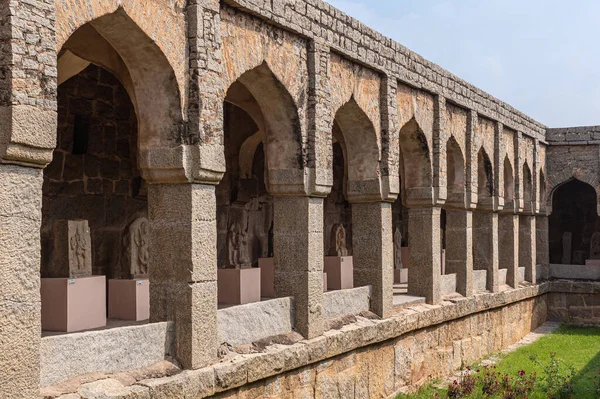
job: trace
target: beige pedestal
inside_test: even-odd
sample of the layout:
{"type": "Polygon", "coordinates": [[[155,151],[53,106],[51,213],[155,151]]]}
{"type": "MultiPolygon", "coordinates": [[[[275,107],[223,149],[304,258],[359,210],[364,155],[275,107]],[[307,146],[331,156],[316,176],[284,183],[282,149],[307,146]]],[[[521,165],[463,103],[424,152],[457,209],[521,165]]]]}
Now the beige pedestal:
{"type": "Polygon", "coordinates": [[[442,275],[444,275],[446,274],[445,270],[446,262],[446,258],[445,249],[443,249],[441,255],[441,271],[442,275]]]}
{"type": "Polygon", "coordinates": [[[223,304],[236,305],[257,302],[261,300],[261,268],[248,268],[244,269],[218,269],[218,302],[223,304]]]}
{"type": "Polygon", "coordinates": [[[269,298],[276,298],[275,289],[275,279],[274,258],[259,258],[258,261],[259,268],[261,271],[261,285],[261,293],[262,297],[269,298]]]}
{"type": "Polygon", "coordinates": [[[108,317],[112,319],[116,319],[136,321],[140,321],[149,319],[149,279],[132,279],[130,280],[109,280],[109,288],[108,293],[109,297],[108,306],[108,317]]]}
{"type": "Polygon", "coordinates": [[[349,289],[353,288],[353,259],[350,255],[346,257],[325,257],[324,268],[324,272],[327,273],[327,286],[328,290],[332,290],[349,289]]]}
{"type": "Polygon", "coordinates": [[[401,247],[401,253],[402,269],[406,269],[408,270],[410,265],[409,264],[409,248],[407,247],[401,247]]]}
{"type": "Polygon", "coordinates": [[[324,272],[323,275],[323,292],[327,292],[328,286],[327,287],[328,280],[327,273],[324,272]]]}
{"type": "Polygon", "coordinates": [[[48,331],[71,332],[97,328],[106,326],[106,283],[105,276],[95,276],[75,279],[59,278],[41,278],[42,326],[42,330],[48,331]]]}
{"type": "Polygon", "coordinates": [[[408,269],[402,268],[404,269],[394,269],[394,284],[403,284],[408,283],[408,269]]]}

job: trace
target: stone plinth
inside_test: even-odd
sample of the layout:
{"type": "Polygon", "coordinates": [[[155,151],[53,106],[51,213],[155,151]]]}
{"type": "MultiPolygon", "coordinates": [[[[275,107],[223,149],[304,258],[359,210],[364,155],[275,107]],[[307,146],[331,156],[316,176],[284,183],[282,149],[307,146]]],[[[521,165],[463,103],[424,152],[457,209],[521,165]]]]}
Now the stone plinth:
{"type": "Polygon", "coordinates": [[[353,259],[351,256],[341,257],[325,257],[324,268],[325,273],[327,273],[327,289],[332,290],[349,289],[353,288],[353,259]]]}
{"type": "Polygon", "coordinates": [[[585,261],[585,265],[588,266],[600,266],[600,259],[588,259],[585,261]]]}
{"type": "Polygon", "coordinates": [[[42,330],[49,331],[72,332],[102,327],[106,326],[106,281],[104,275],[74,279],[62,278],[47,278],[41,279],[42,323],[42,330]]]}
{"type": "Polygon", "coordinates": [[[218,269],[218,302],[223,304],[236,305],[258,302],[261,300],[261,268],[247,268],[243,269],[218,269]]]}
{"type": "Polygon", "coordinates": [[[149,279],[125,279],[123,280],[109,280],[109,288],[108,293],[109,297],[108,304],[108,317],[112,319],[130,320],[135,321],[140,321],[149,319],[150,313],[149,309],[150,305],[149,296],[149,279]]]}
{"type": "Polygon", "coordinates": [[[261,285],[261,293],[262,297],[269,298],[276,298],[274,277],[275,275],[274,258],[258,258],[258,265],[261,272],[261,285]]]}

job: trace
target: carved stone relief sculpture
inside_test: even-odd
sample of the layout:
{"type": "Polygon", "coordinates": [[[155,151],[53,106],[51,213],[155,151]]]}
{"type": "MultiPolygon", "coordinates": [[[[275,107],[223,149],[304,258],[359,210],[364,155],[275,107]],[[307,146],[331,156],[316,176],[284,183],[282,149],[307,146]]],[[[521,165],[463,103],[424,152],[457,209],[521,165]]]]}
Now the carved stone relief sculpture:
{"type": "Polygon", "coordinates": [[[149,251],[148,253],[149,237],[149,223],[148,219],[144,217],[141,217],[132,222],[125,237],[125,254],[124,258],[126,262],[124,269],[128,271],[129,277],[135,279],[148,277],[149,251]]]}
{"type": "Polygon", "coordinates": [[[346,242],[346,230],[342,224],[336,224],[332,227],[331,238],[331,242],[329,252],[328,251],[329,256],[336,256],[340,257],[344,256],[348,256],[348,252],[346,242]]]}
{"type": "Polygon", "coordinates": [[[54,243],[52,260],[49,270],[50,277],[66,277],[71,278],[84,277],[88,277],[92,275],[92,265],[91,242],[90,230],[87,220],[56,220],[54,226],[54,243]]]}
{"type": "Polygon", "coordinates": [[[399,228],[397,227],[395,231],[393,239],[394,243],[394,268],[397,269],[402,269],[401,246],[402,248],[402,234],[399,228]]]}

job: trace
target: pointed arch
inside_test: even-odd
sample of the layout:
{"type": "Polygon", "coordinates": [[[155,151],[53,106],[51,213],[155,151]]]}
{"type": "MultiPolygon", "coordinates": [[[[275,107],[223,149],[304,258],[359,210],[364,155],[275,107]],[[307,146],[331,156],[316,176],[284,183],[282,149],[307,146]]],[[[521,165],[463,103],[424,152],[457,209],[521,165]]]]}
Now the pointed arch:
{"type": "Polygon", "coordinates": [[[341,144],[344,154],[347,185],[346,189],[348,200],[357,195],[380,196],[379,175],[379,163],[381,159],[376,132],[372,122],[358,104],[352,96],[349,101],[340,108],[335,115],[335,122],[338,126],[341,134],[336,138],[341,144]]]}
{"type": "Polygon", "coordinates": [[[531,170],[526,160],[523,165],[523,172],[522,176],[523,182],[523,191],[522,196],[524,204],[524,210],[529,212],[533,210],[533,203],[534,199],[533,192],[533,182],[531,170]]]}
{"type": "Polygon", "coordinates": [[[304,181],[303,170],[304,162],[299,115],[294,101],[291,95],[270,69],[266,62],[244,73],[229,87],[225,100],[245,110],[255,121],[261,132],[261,139],[264,146],[266,167],[268,178],[267,186],[270,193],[296,193],[304,191],[304,181]]]}
{"type": "Polygon", "coordinates": [[[547,207],[548,200],[547,195],[547,183],[545,175],[543,170],[541,169],[540,168],[539,175],[539,197],[540,207],[542,211],[546,211],[547,207]]]}
{"type": "Polygon", "coordinates": [[[483,147],[479,150],[478,157],[478,192],[479,204],[483,200],[488,199],[494,196],[494,184],[493,167],[489,157],[487,153],[483,147]]]}
{"type": "Polygon", "coordinates": [[[433,198],[432,179],[432,166],[431,162],[430,151],[425,134],[417,122],[414,117],[402,127],[399,134],[400,154],[400,172],[403,196],[406,198],[406,204],[410,204],[411,201],[429,201],[433,198]]]}
{"type": "Polygon", "coordinates": [[[598,197],[597,190],[590,184],[575,178],[571,178],[556,186],[551,195],[552,211],[548,219],[548,229],[550,256],[550,263],[575,264],[583,264],[589,257],[591,239],[600,220],[598,216],[598,197]]]}
{"type": "MultiPolygon", "coordinates": [[[[174,71],[165,55],[157,45],[129,16],[123,9],[119,8],[115,12],[104,15],[87,23],[76,30],[64,44],[59,54],[59,73],[63,81],[74,75],[86,63],[93,63],[111,72],[121,81],[131,98],[138,118],[139,134],[140,166],[145,178],[161,178],[150,170],[148,153],[157,150],[171,149],[189,143],[190,139],[185,135],[183,125],[183,112],[179,87],[174,71]]],[[[172,157],[174,164],[159,166],[169,171],[170,177],[174,170],[179,179],[185,179],[183,160],[179,157],[172,157]]]]}
{"type": "Polygon", "coordinates": [[[446,147],[447,151],[447,203],[464,203],[465,185],[465,164],[463,155],[460,147],[454,136],[451,136],[448,140],[446,147]]]}
{"type": "Polygon", "coordinates": [[[513,168],[510,160],[507,154],[504,160],[503,170],[504,172],[504,199],[505,207],[509,206],[514,205],[515,188],[513,168]]]}

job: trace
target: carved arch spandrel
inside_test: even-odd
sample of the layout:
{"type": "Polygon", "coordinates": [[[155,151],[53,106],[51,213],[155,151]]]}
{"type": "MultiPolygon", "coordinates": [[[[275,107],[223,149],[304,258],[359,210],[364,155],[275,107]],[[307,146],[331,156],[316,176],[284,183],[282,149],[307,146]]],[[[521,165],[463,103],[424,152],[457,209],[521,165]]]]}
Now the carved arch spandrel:
{"type": "Polygon", "coordinates": [[[290,95],[303,120],[305,112],[308,88],[307,43],[305,39],[269,24],[260,19],[224,6],[221,10],[221,33],[224,73],[223,89],[222,93],[223,97],[230,86],[247,72],[261,65],[265,64],[277,80],[290,95]]]}
{"type": "MultiPolygon", "coordinates": [[[[169,2],[158,0],[55,0],[57,52],[61,49],[74,32],[82,26],[96,19],[122,9],[165,55],[175,74],[181,96],[181,102],[184,102],[183,94],[185,93],[186,77],[188,62],[186,55],[187,49],[187,34],[185,8],[186,0],[173,0],[169,2]]],[[[122,31],[121,35],[126,36],[128,31],[122,31]]]]}
{"type": "Polygon", "coordinates": [[[331,92],[331,105],[334,115],[351,100],[355,102],[363,113],[367,116],[372,125],[377,138],[378,146],[381,149],[381,106],[380,108],[382,78],[374,71],[345,59],[336,53],[331,54],[329,75],[331,92]]]}
{"type": "Polygon", "coordinates": [[[425,138],[429,152],[429,158],[432,159],[434,118],[434,96],[429,93],[411,87],[404,84],[398,84],[397,94],[398,114],[398,121],[401,128],[414,119],[425,138]]]}
{"type": "MultiPolygon", "coordinates": [[[[109,70],[119,79],[126,89],[134,105],[139,127],[138,144],[140,169],[144,178],[152,182],[183,182],[191,180],[195,166],[185,155],[183,145],[190,144],[185,133],[180,88],[173,68],[163,52],[126,12],[124,8],[118,8],[115,12],[103,15],[82,26],[65,42],[60,54],[70,52],[81,59],[91,62],[109,70]]],[[[62,67],[69,67],[68,63],[62,63],[62,67]]]]}

